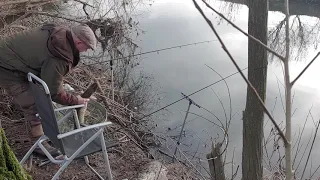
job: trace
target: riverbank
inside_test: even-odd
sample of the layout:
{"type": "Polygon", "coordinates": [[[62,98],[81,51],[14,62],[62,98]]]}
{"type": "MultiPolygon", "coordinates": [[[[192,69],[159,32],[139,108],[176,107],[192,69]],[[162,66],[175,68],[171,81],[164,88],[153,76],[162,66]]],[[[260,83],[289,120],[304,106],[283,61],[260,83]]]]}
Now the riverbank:
{"type": "MultiPolygon", "coordinates": [[[[145,165],[156,160],[149,152],[149,148],[156,145],[156,140],[146,123],[141,124],[138,120],[143,116],[142,111],[147,108],[146,105],[150,91],[148,82],[138,79],[137,83],[130,84],[124,79],[130,79],[130,74],[126,74],[130,68],[134,67],[134,62],[120,64],[117,64],[122,71],[114,71],[115,81],[110,75],[110,69],[102,68],[99,64],[95,66],[83,66],[83,63],[65,78],[64,83],[68,83],[75,89],[74,94],[81,94],[92,82],[97,82],[101,85],[99,91],[94,94],[96,100],[106,108],[108,113],[108,119],[114,124],[106,129],[107,133],[106,136],[115,141],[117,145],[108,149],[109,156],[113,175],[115,179],[134,179],[138,177],[141,170],[143,170],[145,165]]],[[[24,120],[20,110],[12,99],[0,88],[0,118],[11,148],[19,161],[33,144],[29,134],[30,130],[29,123],[24,120]]],[[[0,37],[3,38],[38,26],[45,22],[54,22],[60,24],[68,25],[68,19],[55,17],[43,11],[42,5],[49,5],[46,1],[38,1],[43,4],[40,6],[33,4],[32,7],[36,7],[37,13],[33,13],[29,8],[30,4],[9,4],[10,8],[19,8],[19,13],[8,14],[2,14],[7,21],[0,30],[0,37]]],[[[42,157],[34,156],[24,166],[34,179],[47,179],[53,176],[58,169],[58,165],[48,164],[38,167],[46,159],[42,157]]],[[[85,165],[84,160],[80,159],[70,164],[70,165],[62,175],[60,179],[98,179],[85,165]]],[[[193,179],[189,169],[180,164],[174,163],[163,163],[167,170],[167,179],[193,179]]],[[[100,173],[104,176],[106,175],[104,163],[101,153],[97,153],[89,156],[91,165],[100,173]]],[[[98,57],[82,56],[83,62],[98,57]]],[[[74,18],[72,23],[77,23],[78,19],[74,18]]],[[[103,42],[109,42],[109,40],[103,39],[103,42]]],[[[111,41],[116,44],[117,41],[111,41]]]]}
{"type": "MultiPolygon", "coordinates": [[[[116,145],[108,149],[112,172],[115,179],[135,179],[139,177],[139,172],[144,170],[147,164],[157,160],[149,152],[149,148],[156,142],[151,132],[143,131],[143,126],[126,115],[126,111],[130,111],[120,104],[109,99],[97,91],[94,95],[99,103],[107,105],[108,112],[111,112],[107,119],[114,123],[106,129],[107,132],[105,136],[112,140],[116,145]]],[[[33,143],[29,133],[30,131],[29,123],[24,120],[22,114],[9,96],[1,88],[1,100],[0,104],[1,113],[0,118],[11,148],[14,152],[18,160],[21,160],[33,143]]],[[[48,159],[35,155],[32,159],[28,160],[24,167],[34,179],[47,179],[53,176],[59,167],[51,163],[41,166],[42,163],[48,159]]],[[[62,179],[95,179],[97,178],[91,170],[87,168],[83,159],[79,159],[71,163],[65,172],[61,176],[62,179]]],[[[188,169],[179,163],[162,164],[167,170],[167,179],[194,179],[188,169]]],[[[75,93],[79,93],[84,90],[81,84],[90,84],[91,80],[85,81],[80,81],[84,76],[88,69],[77,69],[73,74],[66,77],[65,82],[74,82],[75,93]]],[[[90,164],[100,173],[104,176],[106,176],[104,161],[101,153],[97,153],[89,156],[90,164]]],[[[109,85],[105,82],[100,82],[105,88],[109,85]]],[[[108,78],[99,73],[101,78],[108,78]]],[[[90,72],[97,77],[98,73],[90,72]]],[[[103,88],[102,92],[108,91],[103,88]]],[[[99,122],[90,122],[94,124],[99,122]]],[[[87,110],[90,114],[90,109],[87,110]]],[[[131,114],[136,113],[131,111],[131,114]]]]}

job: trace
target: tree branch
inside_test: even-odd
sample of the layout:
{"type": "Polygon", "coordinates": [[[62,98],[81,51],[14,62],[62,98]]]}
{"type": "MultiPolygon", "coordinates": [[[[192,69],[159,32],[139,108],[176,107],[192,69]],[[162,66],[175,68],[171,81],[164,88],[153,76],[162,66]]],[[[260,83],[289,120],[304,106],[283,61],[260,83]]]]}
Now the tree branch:
{"type": "Polygon", "coordinates": [[[37,3],[46,2],[50,0],[17,0],[15,1],[10,1],[0,2],[0,6],[2,7],[3,6],[13,5],[25,3],[37,3]]]}
{"type": "MultiPolygon", "coordinates": [[[[51,2],[54,1],[52,2],[57,1],[59,0],[18,0],[14,1],[10,1],[0,2],[0,6],[16,5],[18,4],[29,3],[33,4],[38,3],[49,2],[53,3],[51,2]]],[[[90,7],[94,8],[94,6],[89,4],[86,2],[79,0],[73,0],[76,2],[80,3],[84,5],[90,6],[90,7]]]]}
{"type": "Polygon", "coordinates": [[[94,6],[80,0],[73,0],[80,3],[84,5],[91,6],[89,7],[96,8],[94,6]]]}
{"type": "Polygon", "coordinates": [[[281,130],[272,116],[265,106],[263,101],[256,90],[255,89],[245,76],[238,65],[235,61],[233,57],[228,50],[217,32],[214,27],[210,20],[206,17],[202,10],[197,3],[196,0],[193,0],[195,6],[200,13],[203,17],[214,33],[218,39],[223,49],[227,54],[235,66],[242,77],[258,99],[265,112],[272,122],[276,128],[279,134],[283,140],[285,144],[288,144],[288,142],[284,134],[281,130]]]}
{"type": "Polygon", "coordinates": [[[235,28],[241,32],[243,34],[255,41],[261,45],[265,48],[270,52],[276,56],[283,61],[284,59],[284,57],[273,50],[259,40],[245,32],[232,22],[228,19],[222,14],[220,13],[212,7],[204,0],[202,0],[208,8],[209,8],[217,14],[224,19],[235,28]]]}
{"type": "Polygon", "coordinates": [[[85,23],[87,21],[82,21],[66,17],[62,16],[58,14],[51,14],[46,12],[30,11],[30,13],[35,14],[47,16],[57,18],[64,19],[70,21],[81,23],[85,23]]]}
{"type": "Polygon", "coordinates": [[[295,85],[294,84],[302,75],[309,67],[317,58],[320,54],[320,52],[317,53],[317,54],[311,61],[302,71],[291,83],[291,86],[295,85]]]}

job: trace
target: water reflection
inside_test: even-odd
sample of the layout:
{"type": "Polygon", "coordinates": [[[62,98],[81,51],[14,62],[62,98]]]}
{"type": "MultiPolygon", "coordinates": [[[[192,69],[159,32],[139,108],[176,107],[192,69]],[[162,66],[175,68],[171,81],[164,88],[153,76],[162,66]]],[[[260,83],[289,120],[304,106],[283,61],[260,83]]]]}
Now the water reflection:
{"type": "MultiPolygon", "coordinates": [[[[162,102],[163,106],[181,98],[180,92],[188,94],[221,79],[204,65],[207,64],[224,76],[237,72],[217,41],[210,43],[161,52],[157,54],[150,54],[144,57],[140,67],[145,71],[153,74],[165,93],[165,97],[162,102]]],[[[174,1],[157,1],[149,10],[144,12],[140,20],[141,28],[147,32],[141,38],[139,45],[146,51],[175,45],[214,39],[214,35],[194,7],[191,1],[178,0],[174,1]]],[[[320,87],[317,83],[319,73],[318,69],[320,62],[316,61],[312,66],[297,83],[293,89],[295,95],[293,106],[296,110],[293,119],[293,133],[298,133],[302,127],[310,109],[315,122],[319,119],[320,114],[317,110],[320,106],[318,98],[320,87]]],[[[182,147],[190,157],[200,157],[205,161],[205,154],[208,153],[215,138],[221,138],[221,131],[211,123],[194,115],[190,114],[188,120],[190,121],[186,126],[186,135],[183,139],[182,147]]],[[[246,85],[238,74],[226,80],[231,92],[233,118],[229,129],[230,143],[226,162],[231,162],[233,148],[235,148],[235,166],[241,165],[242,131],[242,113],[245,107],[246,85]]],[[[280,63],[274,62],[269,64],[266,105],[272,112],[279,125],[285,119],[281,101],[284,95],[282,67],[280,63]]],[[[204,8],[210,19],[217,25],[217,30],[221,35],[228,48],[242,68],[247,67],[247,38],[226,23],[222,23],[216,15],[211,13],[208,9],[204,8]]],[[[225,120],[225,115],[218,98],[214,96],[213,90],[218,94],[229,115],[229,98],[225,85],[221,82],[191,97],[194,101],[204,107],[211,110],[220,119],[225,120]]],[[[158,127],[155,131],[168,135],[177,135],[180,129],[174,130],[168,130],[182,125],[182,120],[188,104],[186,100],[173,105],[165,111],[158,113],[156,118],[158,127]]],[[[296,77],[306,64],[316,53],[313,47],[318,41],[313,39],[305,46],[309,53],[303,55],[304,61],[292,62],[290,66],[292,78],[296,77]]],[[[237,25],[244,30],[247,30],[248,7],[240,5],[234,20],[237,25]]],[[[309,115],[302,139],[304,147],[307,143],[311,134],[315,129],[314,123],[309,115]]],[[[270,12],[269,19],[270,30],[284,18],[279,12],[270,12]]],[[[190,111],[212,120],[216,120],[213,116],[203,110],[193,106],[190,111]]],[[[304,19],[304,23],[311,26],[315,18],[299,17],[304,19]]],[[[265,134],[268,135],[272,127],[266,118],[266,127],[265,134]]],[[[317,148],[313,150],[312,158],[318,158],[317,148]]],[[[269,157],[273,149],[272,141],[268,147],[269,157]]],[[[212,5],[217,8],[221,7],[221,2],[216,2],[212,5]]],[[[305,165],[302,159],[298,171],[305,165]]],[[[315,170],[317,165],[314,161],[312,170],[315,170]]],[[[230,174],[231,168],[226,168],[228,176],[230,174]]],[[[318,148],[320,144],[316,142],[314,147],[318,148]]],[[[273,161],[277,159],[275,154],[273,161]]]]}

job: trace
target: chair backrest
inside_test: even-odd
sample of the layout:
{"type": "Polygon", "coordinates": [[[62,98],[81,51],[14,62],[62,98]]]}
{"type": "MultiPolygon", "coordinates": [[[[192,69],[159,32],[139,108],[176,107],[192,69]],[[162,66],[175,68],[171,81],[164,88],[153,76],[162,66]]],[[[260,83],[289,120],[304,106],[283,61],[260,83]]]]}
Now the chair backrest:
{"type": "Polygon", "coordinates": [[[30,88],[31,88],[37,110],[41,120],[44,133],[52,142],[62,153],[65,153],[63,146],[62,141],[57,138],[58,133],[59,135],[59,130],[56,117],[54,111],[50,93],[49,89],[45,82],[33,74],[32,73],[28,73],[28,79],[30,88]]]}

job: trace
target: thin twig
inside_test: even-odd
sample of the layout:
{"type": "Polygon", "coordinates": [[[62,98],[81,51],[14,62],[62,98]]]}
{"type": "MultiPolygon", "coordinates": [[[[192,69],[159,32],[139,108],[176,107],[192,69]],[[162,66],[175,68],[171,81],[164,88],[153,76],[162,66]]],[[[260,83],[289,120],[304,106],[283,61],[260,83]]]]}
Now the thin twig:
{"type": "Polygon", "coordinates": [[[281,105],[282,105],[283,112],[285,115],[285,109],[282,96],[281,91],[279,85],[281,83],[277,76],[276,75],[277,80],[278,90],[280,98],[281,105]]]}
{"type": "Polygon", "coordinates": [[[224,126],[220,126],[211,120],[207,118],[205,118],[205,117],[195,113],[191,112],[189,112],[189,113],[204,119],[213,124],[220,128],[224,133],[225,135],[225,131],[223,127],[224,126]]]}
{"type": "Polygon", "coordinates": [[[234,159],[235,149],[234,147],[232,158],[232,166],[231,164],[232,171],[231,172],[232,176],[231,180],[235,179],[234,178],[234,167],[233,169],[234,163],[234,159]]]}
{"type": "MultiPolygon", "coordinates": [[[[229,106],[230,110],[229,115],[230,117],[229,122],[229,126],[227,121],[226,125],[226,129],[229,129],[229,127],[232,117],[231,119],[232,115],[232,101],[231,96],[230,89],[225,79],[223,80],[225,84],[228,91],[229,101],[229,106]]],[[[216,73],[222,80],[223,78],[223,76],[211,67],[206,64],[206,66],[216,73]]]]}
{"type": "Polygon", "coordinates": [[[186,157],[185,153],[184,153],[178,148],[179,151],[191,165],[192,167],[193,165],[193,167],[198,173],[202,178],[203,179],[205,180],[206,179],[202,174],[201,172],[196,169],[198,168],[195,168],[194,164],[186,157]]]}
{"type": "MultiPolygon", "coordinates": [[[[222,108],[226,119],[226,124],[228,121],[227,114],[223,103],[221,99],[218,95],[214,90],[213,88],[210,88],[217,98],[222,108]]],[[[227,128],[227,123],[226,126],[227,128]]]]}
{"type": "Polygon", "coordinates": [[[318,170],[320,168],[320,164],[312,174],[310,177],[310,180],[318,170]]]}
{"type": "MultiPolygon", "coordinates": [[[[201,109],[202,109],[214,116],[220,123],[222,125],[220,127],[224,129],[228,129],[227,128],[226,126],[225,128],[221,120],[212,112],[206,108],[201,106],[200,105],[201,109]]],[[[213,121],[208,121],[211,122],[213,121]]]]}
{"type": "Polygon", "coordinates": [[[298,143],[296,152],[293,162],[293,166],[294,164],[296,159],[299,152],[301,148],[299,149],[300,144],[302,137],[305,127],[306,123],[311,112],[310,113],[311,109],[310,109],[305,121],[303,127],[302,132],[301,132],[299,137],[298,138],[298,143]]]}
{"type": "MultiPolygon", "coordinates": [[[[312,135],[311,135],[308,141],[306,146],[305,147],[305,148],[302,155],[296,168],[297,169],[299,169],[301,163],[304,158],[305,154],[310,143],[312,138],[312,135]]],[[[311,134],[314,132],[312,130],[311,134]]]]}
{"type": "Polygon", "coordinates": [[[309,67],[317,58],[320,54],[320,52],[317,53],[317,54],[310,62],[302,71],[291,83],[291,86],[295,85],[294,84],[302,75],[309,67]]]}
{"type": "Polygon", "coordinates": [[[235,173],[231,175],[233,176],[232,177],[231,180],[233,180],[236,176],[238,172],[239,168],[239,165],[238,165],[235,173]]]}
{"type": "Polygon", "coordinates": [[[8,1],[0,2],[0,7],[11,5],[15,5],[25,3],[39,3],[49,1],[47,0],[21,0],[11,1],[12,0],[8,1]]]}
{"type": "Polygon", "coordinates": [[[210,20],[206,17],[202,10],[199,6],[195,0],[193,0],[195,6],[201,14],[214,33],[217,37],[223,49],[227,54],[239,72],[242,77],[258,99],[265,112],[268,116],[276,128],[279,134],[283,140],[285,144],[287,144],[289,143],[278,125],[272,116],[267,109],[263,101],[256,90],[255,89],[245,76],[238,65],[235,61],[233,57],[230,53],[221,39],[219,35],[216,31],[213,25],[210,20]]]}
{"type": "Polygon", "coordinates": [[[80,21],[75,19],[62,16],[59,14],[51,14],[46,12],[32,11],[27,12],[29,13],[41,15],[48,16],[50,17],[63,19],[74,22],[83,23],[87,22],[85,21],[80,21]]]}
{"type": "MultiPolygon", "coordinates": [[[[220,120],[221,125],[222,126],[220,126],[207,118],[204,117],[198,114],[191,112],[189,112],[189,113],[204,119],[207,120],[207,121],[212,123],[221,129],[224,135],[223,141],[227,142],[226,143],[226,145],[222,152],[221,153],[220,155],[222,155],[227,149],[229,142],[229,138],[227,130],[225,129],[221,121],[220,120]]],[[[206,109],[209,113],[211,112],[206,109]]],[[[205,109],[204,107],[203,109],[205,109]]]]}
{"type": "Polygon", "coordinates": [[[80,3],[84,5],[91,6],[89,7],[96,8],[94,6],[89,4],[86,2],[84,2],[80,0],[73,0],[80,3]]]}
{"type": "Polygon", "coordinates": [[[318,122],[318,125],[317,125],[315,133],[313,139],[310,149],[308,155],[306,163],[302,174],[301,178],[302,180],[304,175],[309,159],[312,152],[316,137],[317,137],[317,133],[319,128],[320,123],[320,119],[318,122]]]}

